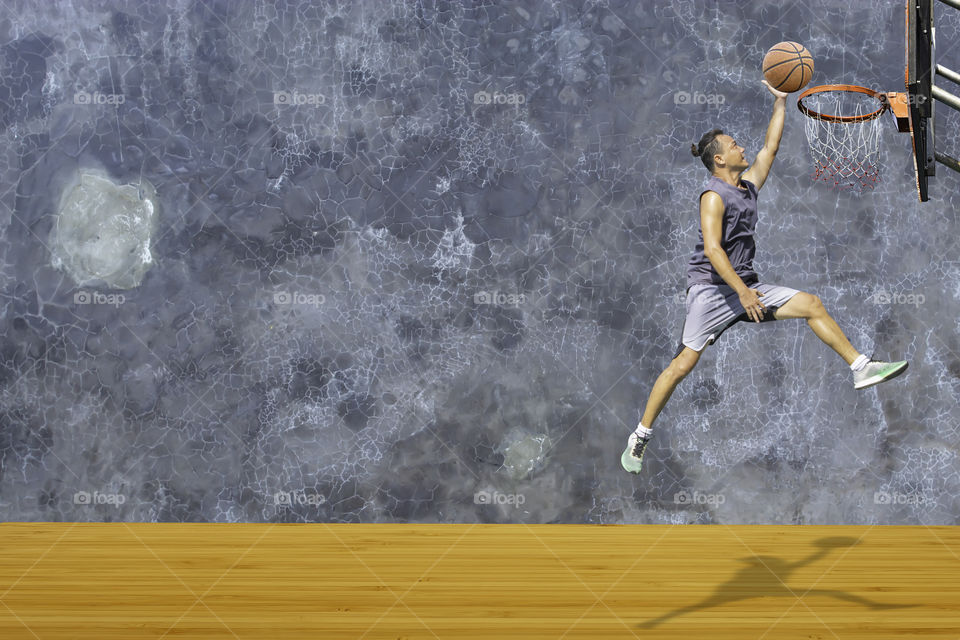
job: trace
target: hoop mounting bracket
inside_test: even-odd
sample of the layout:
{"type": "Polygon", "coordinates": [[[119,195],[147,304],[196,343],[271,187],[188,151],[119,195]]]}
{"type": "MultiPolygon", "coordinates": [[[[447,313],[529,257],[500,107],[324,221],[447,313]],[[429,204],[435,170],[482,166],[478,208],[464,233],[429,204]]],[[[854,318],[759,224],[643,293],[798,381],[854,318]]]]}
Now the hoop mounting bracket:
{"type": "Polygon", "coordinates": [[[903,92],[885,92],[884,96],[896,120],[898,132],[905,133],[910,133],[909,113],[908,94],[903,92]]]}

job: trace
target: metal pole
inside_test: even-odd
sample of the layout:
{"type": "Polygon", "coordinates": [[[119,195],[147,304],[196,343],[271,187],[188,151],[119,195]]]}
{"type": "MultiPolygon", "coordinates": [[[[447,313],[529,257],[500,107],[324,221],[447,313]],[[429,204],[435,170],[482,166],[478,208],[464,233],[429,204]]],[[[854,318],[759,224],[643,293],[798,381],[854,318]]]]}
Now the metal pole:
{"type": "Polygon", "coordinates": [[[933,98],[938,100],[959,111],[960,111],[960,98],[950,93],[935,85],[932,88],[932,92],[933,98]]]}
{"type": "Polygon", "coordinates": [[[955,83],[960,84],[960,74],[941,65],[937,64],[935,68],[935,73],[955,83]]]}
{"type": "Polygon", "coordinates": [[[939,152],[935,152],[935,159],[939,162],[959,173],[960,173],[960,162],[956,159],[950,156],[943,154],[939,152]]]}
{"type": "Polygon", "coordinates": [[[956,9],[960,10],[960,0],[942,0],[940,1],[956,9]]]}

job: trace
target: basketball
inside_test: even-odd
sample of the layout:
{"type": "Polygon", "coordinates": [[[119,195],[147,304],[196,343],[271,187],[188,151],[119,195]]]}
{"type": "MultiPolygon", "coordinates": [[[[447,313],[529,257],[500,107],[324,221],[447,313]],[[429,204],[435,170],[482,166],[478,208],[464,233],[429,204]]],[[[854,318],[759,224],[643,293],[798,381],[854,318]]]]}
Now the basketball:
{"type": "Polygon", "coordinates": [[[768,83],[777,90],[789,93],[795,92],[807,85],[811,78],[814,70],[814,61],[809,51],[801,44],[790,41],[784,41],[775,45],[768,50],[763,60],[762,66],[763,74],[768,83]]]}

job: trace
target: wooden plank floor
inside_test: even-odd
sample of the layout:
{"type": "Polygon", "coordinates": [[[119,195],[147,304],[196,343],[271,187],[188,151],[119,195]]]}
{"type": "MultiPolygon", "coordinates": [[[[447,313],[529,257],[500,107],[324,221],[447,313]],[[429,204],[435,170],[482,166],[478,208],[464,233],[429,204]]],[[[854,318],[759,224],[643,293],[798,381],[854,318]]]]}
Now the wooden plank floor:
{"type": "Polygon", "coordinates": [[[311,638],[316,639],[595,639],[600,638],[837,639],[923,638],[956,640],[960,635],[960,528],[948,527],[577,525],[240,524],[9,523],[0,525],[0,638],[9,639],[311,638]]]}

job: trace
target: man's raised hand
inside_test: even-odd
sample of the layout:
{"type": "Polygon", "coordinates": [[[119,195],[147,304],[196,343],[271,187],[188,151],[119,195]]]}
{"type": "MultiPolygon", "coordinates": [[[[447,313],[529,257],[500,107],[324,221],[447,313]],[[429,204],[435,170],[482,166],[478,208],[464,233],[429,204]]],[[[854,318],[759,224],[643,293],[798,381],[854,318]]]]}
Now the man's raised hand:
{"type": "Polygon", "coordinates": [[[768,89],[775,97],[780,98],[786,98],[789,94],[785,92],[780,91],[772,87],[766,79],[762,80],[762,84],[766,85],[768,89]]]}

